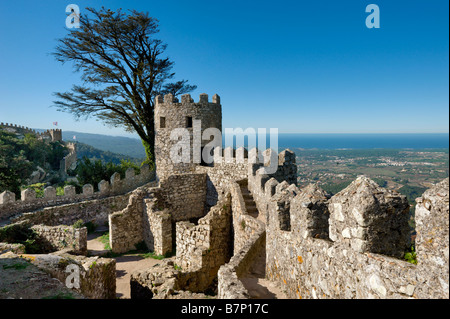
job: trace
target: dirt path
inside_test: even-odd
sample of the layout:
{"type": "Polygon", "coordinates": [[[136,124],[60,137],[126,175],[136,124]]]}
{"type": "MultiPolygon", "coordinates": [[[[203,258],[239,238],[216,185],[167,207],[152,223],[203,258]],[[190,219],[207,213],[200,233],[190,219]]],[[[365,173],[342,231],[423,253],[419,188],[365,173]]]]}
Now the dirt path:
{"type": "MultiPolygon", "coordinates": [[[[122,299],[130,299],[130,277],[132,272],[139,270],[149,268],[160,262],[161,261],[151,258],[144,258],[139,255],[141,254],[125,254],[114,258],[116,261],[116,297],[122,299]]],[[[88,243],[87,241],[88,253],[91,255],[102,255],[108,252],[108,251],[104,249],[104,244],[97,239],[101,236],[101,232],[96,232],[88,235],[88,243]]]]}

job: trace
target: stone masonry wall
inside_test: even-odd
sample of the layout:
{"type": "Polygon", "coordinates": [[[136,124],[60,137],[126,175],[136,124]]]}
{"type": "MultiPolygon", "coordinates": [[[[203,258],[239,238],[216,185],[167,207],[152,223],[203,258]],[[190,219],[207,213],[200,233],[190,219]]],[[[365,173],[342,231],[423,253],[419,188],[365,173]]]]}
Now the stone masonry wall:
{"type": "Polygon", "coordinates": [[[34,225],[42,224],[47,226],[68,225],[72,225],[77,221],[81,219],[85,222],[93,222],[94,224],[102,226],[108,224],[108,215],[126,207],[131,193],[109,197],[105,198],[90,200],[57,206],[49,207],[32,212],[22,214],[17,217],[10,219],[13,221],[26,221],[34,225]]]}
{"type": "Polygon", "coordinates": [[[144,198],[148,196],[149,191],[143,187],[141,187],[132,192],[128,200],[127,206],[122,210],[114,212],[108,216],[109,226],[110,246],[113,252],[118,253],[122,253],[136,249],[136,245],[144,240],[143,216],[144,206],[144,198]]]}
{"type": "Polygon", "coordinates": [[[209,213],[198,221],[198,225],[184,221],[176,222],[176,239],[177,253],[175,261],[171,258],[165,260],[151,268],[135,272],[131,276],[130,282],[132,299],[169,298],[182,295],[195,296],[191,293],[203,292],[212,286],[219,267],[228,261],[231,249],[229,240],[231,223],[231,202],[229,194],[223,198],[216,206],[212,207],[209,213]]]}
{"type": "Polygon", "coordinates": [[[184,174],[172,175],[160,182],[161,194],[162,195],[173,222],[188,220],[192,218],[199,218],[205,216],[206,184],[206,174],[199,174],[184,174]]]}
{"type": "Polygon", "coordinates": [[[233,227],[233,239],[234,245],[233,249],[234,253],[240,251],[243,246],[247,244],[254,234],[259,234],[264,227],[262,222],[254,218],[248,214],[246,208],[244,199],[241,190],[241,184],[246,182],[246,180],[235,182],[234,181],[231,185],[230,189],[232,197],[232,205],[233,227]]]}
{"type": "Polygon", "coordinates": [[[218,272],[218,298],[223,299],[245,299],[249,298],[249,294],[242,283],[239,279],[249,268],[252,264],[255,258],[265,249],[266,241],[266,235],[264,223],[247,214],[243,197],[239,183],[245,182],[243,181],[233,183],[231,187],[234,240],[234,253],[229,262],[221,267],[218,272]]]}
{"type": "MultiPolygon", "coordinates": [[[[32,225],[26,221],[23,221],[0,227],[0,241],[3,244],[13,244],[19,241],[25,241],[27,234],[33,234],[33,239],[40,252],[47,253],[61,251],[69,252],[73,254],[86,255],[87,251],[87,231],[86,227],[78,228],[74,228],[71,226],[56,226],[32,225]]],[[[25,252],[25,246],[20,244],[23,248],[23,252],[25,252]]],[[[16,249],[9,249],[14,252],[16,249]]],[[[22,247],[14,247],[18,249],[22,247]]]]}
{"type": "Polygon", "coordinates": [[[196,172],[203,172],[207,174],[207,179],[206,186],[207,190],[206,197],[206,205],[210,207],[214,206],[229,190],[230,183],[247,178],[248,162],[246,151],[243,147],[236,150],[229,147],[222,151],[221,147],[214,148],[214,162],[213,166],[196,166],[196,172]],[[229,157],[225,158],[225,154],[229,154],[229,157]]]}
{"type": "Polygon", "coordinates": [[[169,230],[168,223],[172,224],[179,221],[184,221],[194,218],[199,218],[205,216],[206,178],[206,174],[180,174],[178,175],[171,175],[167,179],[160,181],[160,186],[150,188],[142,187],[137,189],[131,193],[127,207],[110,215],[109,216],[110,238],[110,244],[113,252],[122,253],[130,250],[135,249],[135,245],[143,241],[151,248],[160,245],[160,249],[161,254],[165,254],[171,251],[172,247],[168,240],[168,235],[172,236],[172,229],[169,230]],[[152,198],[158,199],[158,204],[155,206],[152,198]],[[170,215],[170,221],[166,214],[166,213],[170,215]]]}
{"type": "Polygon", "coordinates": [[[75,282],[69,276],[74,276],[77,272],[79,275],[79,289],[75,286],[72,288],[86,297],[92,299],[116,299],[116,263],[115,259],[95,257],[76,256],[65,253],[56,253],[54,254],[30,255],[20,255],[35,265],[63,283],[67,284],[66,279],[72,284],[75,282]]]}
{"type": "MultiPolygon", "coordinates": [[[[264,174],[259,171],[263,166],[262,162],[248,165],[248,189],[252,194],[257,206],[259,212],[267,221],[267,208],[269,196],[266,195],[266,191],[272,195],[275,193],[275,188],[280,182],[287,186],[292,184],[297,185],[297,169],[295,157],[295,153],[287,149],[278,154],[278,166],[276,172],[272,174],[264,174]]],[[[264,152],[264,156],[268,156],[270,149],[269,149],[264,152]]]]}
{"type": "Polygon", "coordinates": [[[417,204],[415,214],[417,236],[415,241],[416,247],[418,264],[417,277],[418,285],[416,286],[415,293],[418,298],[449,298],[449,177],[425,192],[420,198],[416,199],[417,204]]]}
{"type": "Polygon", "coordinates": [[[146,198],[143,213],[143,222],[144,240],[148,249],[155,252],[158,255],[166,255],[172,251],[172,221],[171,216],[167,209],[164,209],[164,206],[159,203],[154,192],[149,195],[150,198],[146,198]]]}
{"type": "Polygon", "coordinates": [[[155,159],[158,177],[161,181],[172,174],[178,174],[191,173],[195,171],[195,167],[201,163],[200,158],[196,159],[198,163],[194,162],[194,148],[198,155],[201,151],[201,147],[212,141],[210,138],[202,140],[202,132],[208,128],[216,128],[222,131],[222,113],[219,95],[213,95],[212,102],[208,102],[208,94],[201,94],[198,102],[196,104],[188,93],[181,96],[181,102],[171,94],[168,94],[163,97],[158,95],[155,99],[155,159]],[[186,162],[177,163],[173,159],[171,152],[183,143],[186,153],[189,157],[186,162]],[[174,140],[170,137],[174,129],[185,130],[189,135],[188,139],[183,141],[174,140]],[[201,124],[198,128],[194,125],[196,120],[200,120],[201,124]]]}
{"type": "Polygon", "coordinates": [[[40,245],[43,250],[52,251],[56,251],[65,249],[75,254],[83,255],[87,255],[87,231],[86,227],[78,228],[74,228],[70,226],[52,226],[36,225],[31,227],[34,232],[38,234],[40,245]]]}
{"type": "Polygon", "coordinates": [[[296,194],[287,187],[276,192],[271,198],[269,205],[269,218],[267,226],[266,267],[266,276],[282,285],[290,298],[330,298],[334,299],[389,298],[448,298],[448,179],[429,190],[418,201],[416,214],[418,239],[416,243],[418,264],[415,265],[391,256],[399,257],[401,251],[406,251],[408,244],[408,235],[405,231],[406,217],[408,204],[403,196],[383,189],[365,177],[360,177],[348,187],[330,199],[321,190],[314,186],[307,187],[296,194]],[[279,217],[288,213],[291,226],[289,230],[284,230],[279,217]],[[329,238],[324,237],[326,224],[318,221],[324,218],[320,214],[329,214],[329,238]],[[322,208],[328,203],[329,212],[322,208]]]}
{"type": "Polygon", "coordinates": [[[81,194],[76,194],[76,190],[74,186],[68,186],[64,187],[64,195],[58,196],[54,187],[49,186],[44,189],[44,197],[40,198],[36,198],[36,192],[32,189],[27,189],[22,191],[20,200],[16,200],[16,197],[14,193],[7,191],[0,194],[0,220],[25,212],[29,212],[48,207],[58,206],[70,203],[92,200],[123,194],[131,191],[138,187],[146,184],[155,179],[155,171],[149,171],[148,165],[141,166],[140,174],[135,175],[134,169],[131,168],[126,171],[124,180],[121,178],[119,173],[114,173],[111,177],[110,182],[102,180],[98,186],[99,192],[94,192],[93,186],[89,184],[83,186],[83,190],[81,194]]]}
{"type": "Polygon", "coordinates": [[[229,195],[211,208],[210,212],[204,217],[198,220],[198,226],[188,222],[178,222],[176,225],[176,264],[186,271],[192,271],[201,270],[209,275],[210,281],[216,276],[219,266],[227,262],[230,257],[232,248],[229,241],[231,228],[231,196],[229,195]]]}

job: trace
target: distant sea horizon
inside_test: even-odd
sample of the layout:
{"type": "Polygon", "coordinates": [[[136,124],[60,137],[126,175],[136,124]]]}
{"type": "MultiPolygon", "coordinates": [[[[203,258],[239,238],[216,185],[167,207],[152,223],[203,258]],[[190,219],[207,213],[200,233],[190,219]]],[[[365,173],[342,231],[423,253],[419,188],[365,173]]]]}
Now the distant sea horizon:
{"type": "MultiPolygon", "coordinates": [[[[449,148],[449,133],[278,133],[278,148],[324,149],[329,149],[333,150],[342,149],[424,149],[449,148]]],[[[269,135],[266,136],[266,148],[270,147],[269,135]]],[[[243,145],[236,145],[236,139],[233,147],[239,147],[243,145]]],[[[228,146],[225,142],[225,135],[223,141],[223,145],[228,146]]],[[[247,145],[247,138],[245,142],[247,145]]]]}

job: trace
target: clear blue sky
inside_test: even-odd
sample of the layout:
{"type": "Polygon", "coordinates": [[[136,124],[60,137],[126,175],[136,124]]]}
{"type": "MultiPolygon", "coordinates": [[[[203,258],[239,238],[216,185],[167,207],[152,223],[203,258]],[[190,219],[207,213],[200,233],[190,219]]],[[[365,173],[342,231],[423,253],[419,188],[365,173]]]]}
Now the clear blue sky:
{"type": "Polygon", "coordinates": [[[70,32],[65,26],[65,7],[71,3],[78,4],[83,15],[84,8],[105,6],[114,9],[120,8],[147,11],[160,21],[160,38],[168,44],[167,54],[175,61],[174,69],[178,79],[186,79],[199,87],[192,95],[196,101],[200,93],[217,94],[221,96],[223,111],[223,127],[260,128],[278,127],[279,132],[320,133],[358,133],[449,132],[449,31],[448,0],[414,1],[383,0],[251,1],[194,1],[155,0],[141,1],[104,1],[82,0],[12,1],[0,0],[0,121],[16,123],[35,128],[51,128],[53,121],[58,121],[61,129],[115,135],[125,135],[121,129],[111,129],[94,120],[75,122],[71,115],[59,112],[49,107],[54,99],[52,92],[69,90],[80,76],[72,72],[71,66],[58,64],[49,53],[53,51],[57,39],[70,32]],[[368,29],[365,24],[367,4],[376,3],[380,7],[381,29],[368,29]]]}

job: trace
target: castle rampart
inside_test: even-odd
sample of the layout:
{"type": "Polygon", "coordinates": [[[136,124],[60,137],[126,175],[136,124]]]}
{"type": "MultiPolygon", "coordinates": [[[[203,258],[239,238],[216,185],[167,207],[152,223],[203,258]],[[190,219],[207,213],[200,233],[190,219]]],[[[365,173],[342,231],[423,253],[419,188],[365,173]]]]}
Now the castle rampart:
{"type": "Polygon", "coordinates": [[[231,186],[233,220],[234,240],[234,253],[229,262],[221,266],[218,272],[218,298],[223,299],[246,299],[250,298],[249,293],[239,278],[249,269],[259,254],[264,251],[266,244],[266,235],[265,226],[263,222],[249,215],[247,211],[244,199],[242,194],[241,187],[245,181],[233,182],[231,186]]]}
{"type": "Polygon", "coordinates": [[[36,192],[32,189],[26,189],[21,192],[21,198],[17,200],[14,193],[7,191],[0,194],[0,220],[5,219],[18,214],[38,210],[47,207],[57,206],[71,203],[97,199],[123,194],[133,190],[138,187],[148,183],[154,179],[154,171],[150,171],[147,165],[143,165],[140,170],[140,173],[136,175],[133,168],[128,169],[123,180],[121,179],[120,174],[116,173],[112,175],[109,182],[102,180],[98,186],[99,191],[95,192],[92,185],[84,185],[82,189],[82,193],[77,194],[74,186],[64,186],[64,194],[60,196],[56,194],[56,189],[51,186],[45,187],[43,198],[36,198],[36,192]]]}
{"type": "MultiPolygon", "coordinates": [[[[135,245],[143,241],[149,246],[154,248],[155,242],[161,240],[160,243],[167,242],[162,238],[155,239],[155,235],[163,233],[154,231],[159,228],[151,221],[158,221],[160,227],[164,227],[169,221],[163,222],[164,211],[170,213],[170,225],[179,221],[186,221],[192,219],[197,219],[205,216],[206,182],[206,174],[180,174],[169,176],[166,180],[160,181],[159,187],[148,188],[134,191],[126,208],[109,216],[110,238],[111,249],[115,252],[121,253],[135,248],[135,245]],[[152,197],[158,200],[156,203],[151,200],[152,197]]],[[[167,227],[164,236],[172,236],[172,230],[167,227]]],[[[167,243],[162,246],[168,247],[167,243]]],[[[168,252],[164,249],[164,254],[168,252]]]]}
{"type": "Polygon", "coordinates": [[[5,123],[1,122],[0,127],[8,132],[21,134],[23,135],[28,134],[32,134],[36,136],[37,138],[45,140],[52,141],[50,142],[62,141],[62,130],[60,129],[50,129],[43,132],[39,132],[33,129],[23,126],[15,124],[9,123],[5,123]]]}
{"type": "Polygon", "coordinates": [[[208,94],[201,94],[198,103],[195,103],[189,94],[186,94],[181,97],[181,102],[170,94],[168,94],[163,97],[158,95],[155,99],[155,147],[157,175],[160,180],[162,180],[171,174],[176,174],[194,172],[197,165],[201,164],[201,152],[203,147],[213,139],[210,138],[203,140],[202,135],[207,128],[215,128],[222,131],[222,113],[219,95],[214,95],[212,99],[212,103],[208,101],[208,94]],[[187,162],[175,163],[171,153],[176,145],[183,148],[184,155],[189,157],[187,162]],[[189,140],[173,140],[174,129],[183,130],[189,133],[189,140]],[[198,120],[202,121],[199,127],[196,126],[198,120]]]}
{"type": "Polygon", "coordinates": [[[448,179],[425,193],[418,205],[417,224],[417,232],[428,239],[416,241],[418,265],[414,265],[403,260],[391,257],[385,254],[399,256],[400,251],[406,251],[408,240],[404,229],[407,221],[403,215],[407,206],[403,196],[384,190],[365,177],[360,177],[346,189],[337,194],[329,200],[329,239],[325,238],[325,222],[316,222],[321,212],[326,214],[323,204],[327,202],[327,198],[321,190],[316,187],[307,187],[296,195],[285,190],[277,191],[269,204],[269,219],[267,224],[266,273],[268,278],[279,283],[286,291],[290,298],[344,298],[348,299],[375,298],[448,298],[448,239],[448,195],[448,179]],[[285,230],[280,223],[280,214],[287,206],[292,226],[289,230],[285,230]],[[429,198],[433,198],[434,204],[427,209],[421,206],[429,198]],[[419,252],[428,250],[427,257],[421,256],[419,252]],[[436,239],[439,243],[433,247],[430,243],[436,239]],[[390,234],[386,234],[385,230],[379,227],[387,227],[390,234]],[[385,234],[383,238],[379,238],[379,233],[385,234]],[[420,221],[427,217],[426,224],[420,221]]]}

